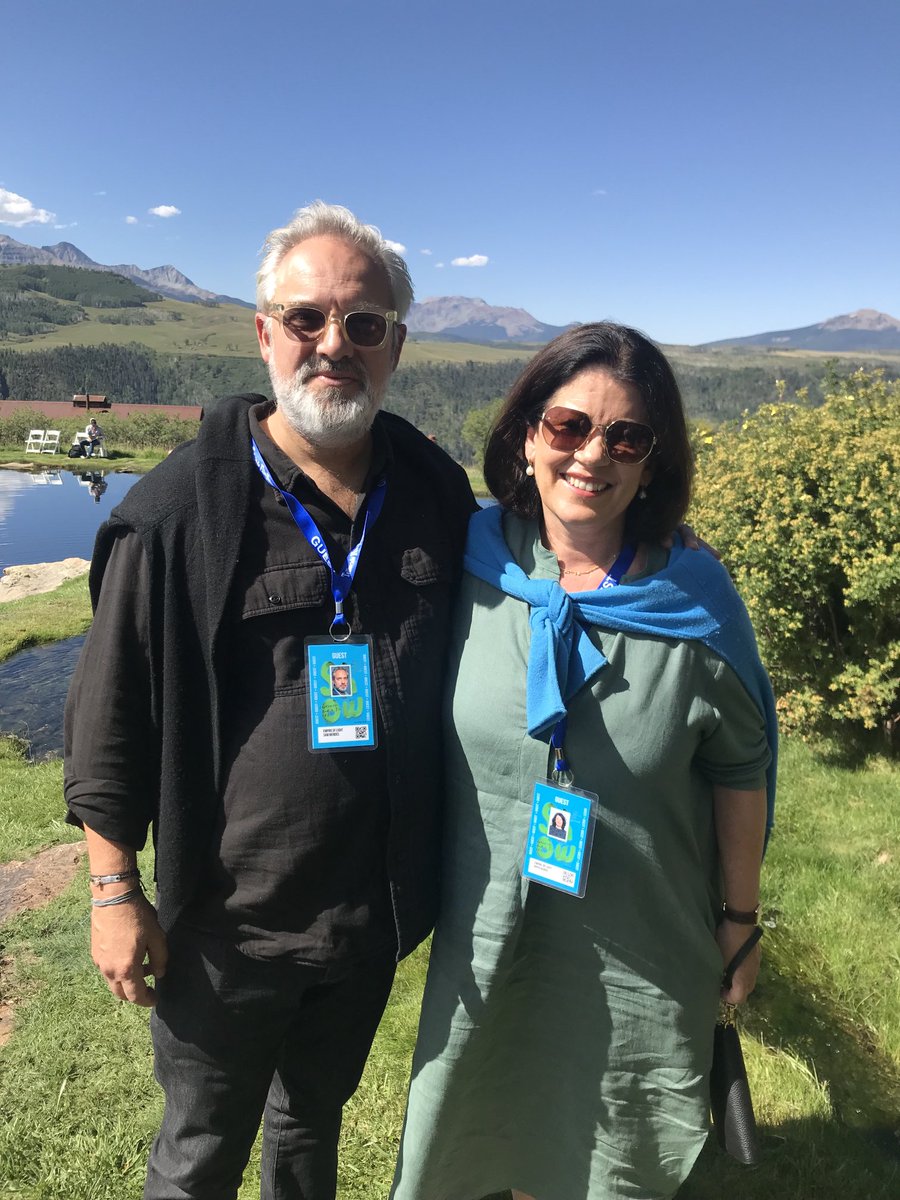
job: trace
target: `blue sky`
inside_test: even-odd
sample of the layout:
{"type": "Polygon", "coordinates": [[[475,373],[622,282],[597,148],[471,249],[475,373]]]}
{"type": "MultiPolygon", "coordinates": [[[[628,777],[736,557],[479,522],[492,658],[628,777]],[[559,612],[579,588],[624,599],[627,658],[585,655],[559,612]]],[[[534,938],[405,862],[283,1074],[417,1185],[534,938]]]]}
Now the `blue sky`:
{"type": "Polygon", "coordinates": [[[610,317],[637,325],[662,342],[688,343],[805,325],[866,306],[900,317],[900,70],[900,5],[891,0],[653,0],[574,2],[393,0],[287,5],[228,0],[42,2],[5,4],[0,29],[3,68],[0,116],[0,232],[36,246],[68,239],[97,261],[151,267],[171,262],[203,287],[251,300],[259,248],[266,232],[315,197],[346,204],[406,248],[418,296],[463,295],[524,308],[550,324],[610,317]]]}

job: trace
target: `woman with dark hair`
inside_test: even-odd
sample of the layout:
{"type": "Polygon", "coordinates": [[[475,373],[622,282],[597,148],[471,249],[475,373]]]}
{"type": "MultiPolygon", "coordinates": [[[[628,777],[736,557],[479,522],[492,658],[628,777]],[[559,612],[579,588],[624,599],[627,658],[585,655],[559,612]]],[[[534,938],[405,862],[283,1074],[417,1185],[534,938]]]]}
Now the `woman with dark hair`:
{"type": "MultiPolygon", "coordinates": [[[[709,554],[667,545],[689,502],[693,464],[677,382],[660,349],[634,330],[603,322],[574,328],[541,350],[514,385],[488,442],[484,475],[499,504],[473,516],[451,658],[447,721],[447,817],[443,899],[429,971],[393,1200],[478,1200],[498,1191],[541,1200],[661,1199],[674,1196],[705,1140],[708,1122],[708,1079],[722,972],[757,920],[760,863],[774,785],[775,711],[749,621],[724,569],[709,554]],[[566,841],[547,836],[556,809],[566,815],[566,841]],[[549,1027],[561,1030],[551,1047],[545,1037],[549,1027]]],[[[756,952],[741,965],[723,998],[739,1003],[752,989],[759,966],[756,952]]]]}

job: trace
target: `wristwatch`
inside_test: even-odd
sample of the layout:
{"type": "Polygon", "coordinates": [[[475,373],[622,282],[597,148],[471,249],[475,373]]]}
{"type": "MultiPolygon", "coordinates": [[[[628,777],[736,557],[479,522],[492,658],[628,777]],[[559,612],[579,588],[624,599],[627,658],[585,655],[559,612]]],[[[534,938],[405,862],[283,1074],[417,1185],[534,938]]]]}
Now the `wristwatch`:
{"type": "Polygon", "coordinates": [[[742,911],[731,908],[728,904],[723,901],[722,908],[722,918],[734,923],[746,925],[758,925],[760,910],[759,902],[754,909],[749,911],[742,911]]]}

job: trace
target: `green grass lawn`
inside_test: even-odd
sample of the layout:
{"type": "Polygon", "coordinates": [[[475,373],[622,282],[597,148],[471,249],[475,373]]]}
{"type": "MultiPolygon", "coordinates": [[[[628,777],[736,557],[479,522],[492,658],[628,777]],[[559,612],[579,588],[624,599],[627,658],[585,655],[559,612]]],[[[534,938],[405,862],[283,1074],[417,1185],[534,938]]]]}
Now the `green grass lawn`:
{"type": "Polygon", "coordinates": [[[22,446],[7,446],[0,446],[0,465],[14,464],[31,470],[48,468],[53,469],[66,469],[78,472],[88,470],[115,471],[133,473],[144,473],[163,459],[165,453],[151,450],[141,454],[132,454],[119,451],[111,451],[108,457],[69,459],[66,449],[56,454],[24,454],[22,446]]]}
{"type": "MultiPolygon", "coordinates": [[[[762,1133],[763,1163],[753,1171],[741,1168],[709,1145],[678,1200],[895,1200],[900,1191],[900,937],[897,916],[900,906],[900,765],[877,757],[855,767],[829,762],[799,742],[784,746],[778,823],[764,871],[766,933],[764,970],[744,1020],[744,1043],[762,1133]]],[[[6,1200],[127,1200],[140,1196],[143,1166],[162,1107],[152,1076],[145,1012],[113,1001],[89,960],[85,871],[67,892],[45,910],[21,916],[2,929],[0,988],[17,1007],[17,1023],[12,1039],[0,1055],[0,1198],[6,1200]]],[[[388,1193],[427,956],[422,948],[403,964],[360,1089],[346,1111],[341,1160],[340,1195],[348,1200],[380,1200],[388,1193]]],[[[61,765],[30,768],[10,752],[0,758],[0,808],[14,815],[0,857],[15,857],[74,834],[60,823],[61,765]]],[[[241,1191],[241,1200],[258,1194],[255,1159],[241,1191]]]]}
{"type": "Polygon", "coordinates": [[[50,643],[86,632],[92,622],[87,574],[67,581],[51,592],[0,604],[0,662],[5,661],[10,655],[28,647],[50,643]]]}

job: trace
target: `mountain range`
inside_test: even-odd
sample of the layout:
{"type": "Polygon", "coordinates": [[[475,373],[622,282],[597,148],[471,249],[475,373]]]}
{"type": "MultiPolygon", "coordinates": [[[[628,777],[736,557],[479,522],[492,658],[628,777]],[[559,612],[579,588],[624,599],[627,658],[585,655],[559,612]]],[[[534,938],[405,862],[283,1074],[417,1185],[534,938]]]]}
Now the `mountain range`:
{"type": "Polygon", "coordinates": [[[406,321],[410,334],[424,334],[431,340],[452,340],[468,342],[482,342],[507,341],[544,343],[562,333],[567,326],[554,326],[541,322],[521,308],[491,306],[482,299],[455,296],[427,298],[412,305],[406,321]]]}
{"type": "Polygon", "coordinates": [[[73,267],[87,270],[106,271],[123,276],[139,286],[147,288],[167,298],[196,303],[227,303],[255,309],[255,304],[233,297],[214,293],[198,286],[171,264],[144,270],[133,264],[106,265],[95,262],[77,247],[69,242],[61,242],[53,246],[37,247],[21,243],[10,237],[0,234],[0,265],[35,265],[73,267]]]}
{"type": "Polygon", "coordinates": [[[706,346],[732,347],[752,346],[832,352],[845,351],[900,351],[900,320],[872,309],[861,309],[850,313],[834,317],[815,325],[712,342],[706,346]]]}
{"type": "MultiPolygon", "coordinates": [[[[571,327],[545,324],[521,308],[493,306],[478,298],[448,296],[430,297],[413,304],[407,318],[409,333],[424,340],[490,343],[544,343],[571,327]]],[[[710,342],[699,348],[755,347],[833,352],[900,352],[900,320],[872,309],[861,309],[814,325],[710,342]]],[[[38,248],[0,234],[0,265],[47,265],[113,272],[166,298],[202,304],[232,304],[253,309],[255,304],[201,288],[171,264],[144,270],[133,264],[103,265],[94,261],[76,246],[67,242],[38,248]]]]}

